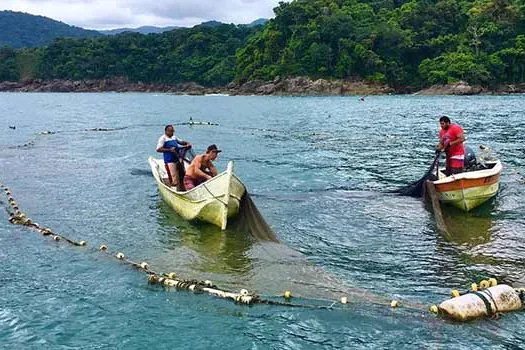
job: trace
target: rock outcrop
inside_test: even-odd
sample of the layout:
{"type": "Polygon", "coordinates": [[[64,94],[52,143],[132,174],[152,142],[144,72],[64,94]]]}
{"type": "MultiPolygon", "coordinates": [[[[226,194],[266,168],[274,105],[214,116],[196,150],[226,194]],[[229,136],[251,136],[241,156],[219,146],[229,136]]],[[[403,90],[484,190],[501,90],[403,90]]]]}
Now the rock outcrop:
{"type": "MultiPolygon", "coordinates": [[[[205,87],[193,82],[182,83],[173,85],[165,84],[153,84],[138,82],[130,82],[124,78],[120,78],[96,80],[52,80],[46,81],[37,79],[20,82],[0,82],[0,91],[29,92],[157,92],[192,95],[217,94],[242,95],[280,95],[303,96],[372,95],[380,95],[397,93],[401,94],[414,92],[414,87],[403,87],[395,89],[385,84],[367,82],[363,81],[347,80],[312,79],[308,77],[302,77],[284,78],[276,77],[273,81],[255,80],[247,82],[243,84],[231,83],[223,87],[205,87]]],[[[479,86],[472,86],[465,82],[461,81],[453,84],[431,86],[416,93],[423,95],[473,95],[483,93],[505,94],[512,93],[525,93],[525,84],[512,84],[501,85],[490,89],[479,86]]]]}
{"type": "Polygon", "coordinates": [[[417,93],[423,95],[474,95],[482,93],[488,91],[480,86],[472,86],[467,83],[463,81],[459,81],[459,82],[451,84],[441,85],[434,85],[428,88],[422,90],[417,93]]]}

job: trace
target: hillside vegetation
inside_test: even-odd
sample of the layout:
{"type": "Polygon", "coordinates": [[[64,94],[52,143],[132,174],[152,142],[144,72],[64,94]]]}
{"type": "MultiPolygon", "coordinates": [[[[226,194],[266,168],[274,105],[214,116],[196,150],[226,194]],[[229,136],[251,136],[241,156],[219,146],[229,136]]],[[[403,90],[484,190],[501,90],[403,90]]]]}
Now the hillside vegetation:
{"type": "Polygon", "coordinates": [[[221,86],[233,81],[242,83],[259,79],[269,81],[279,77],[307,76],[313,78],[361,80],[388,84],[401,91],[406,87],[420,87],[463,80],[469,83],[487,86],[503,83],[525,83],[525,0],[361,0],[296,0],[289,3],[281,3],[275,10],[275,17],[262,26],[251,28],[246,26],[224,25],[210,26],[204,25],[151,35],[130,34],[81,40],[59,39],[44,49],[18,50],[3,49],[0,53],[0,80],[30,78],[53,79],[97,79],[125,77],[132,81],[172,84],[191,81],[207,86],[221,86]]]}
{"type": "Polygon", "coordinates": [[[88,30],[68,25],[45,17],[32,15],[25,13],[9,11],[0,11],[0,47],[6,46],[14,48],[39,47],[51,43],[54,39],[62,37],[75,38],[81,38],[102,36],[102,34],[93,30],[88,30]]]}

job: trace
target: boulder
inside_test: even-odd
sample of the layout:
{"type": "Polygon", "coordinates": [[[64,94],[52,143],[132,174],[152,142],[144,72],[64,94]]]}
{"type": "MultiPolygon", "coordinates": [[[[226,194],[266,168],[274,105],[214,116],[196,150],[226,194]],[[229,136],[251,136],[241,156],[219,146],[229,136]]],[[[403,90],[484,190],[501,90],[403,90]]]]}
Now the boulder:
{"type": "Polygon", "coordinates": [[[474,95],[479,94],[487,90],[480,86],[472,86],[467,83],[463,81],[459,81],[451,84],[439,85],[434,85],[428,88],[422,90],[417,94],[426,95],[474,95]]]}

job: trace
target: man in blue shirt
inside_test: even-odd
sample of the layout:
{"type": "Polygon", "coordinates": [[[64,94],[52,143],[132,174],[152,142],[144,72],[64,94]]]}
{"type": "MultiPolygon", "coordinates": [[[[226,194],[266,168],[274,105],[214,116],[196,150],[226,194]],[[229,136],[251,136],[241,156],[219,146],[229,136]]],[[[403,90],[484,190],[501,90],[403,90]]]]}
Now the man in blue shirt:
{"type": "Polygon", "coordinates": [[[156,149],[157,152],[162,153],[170,186],[177,186],[178,190],[184,191],[184,187],[182,179],[179,178],[182,171],[182,165],[179,159],[179,150],[181,145],[185,148],[191,148],[191,144],[189,142],[178,139],[174,134],[174,129],[173,125],[167,125],[165,128],[165,133],[159,138],[156,149]]]}

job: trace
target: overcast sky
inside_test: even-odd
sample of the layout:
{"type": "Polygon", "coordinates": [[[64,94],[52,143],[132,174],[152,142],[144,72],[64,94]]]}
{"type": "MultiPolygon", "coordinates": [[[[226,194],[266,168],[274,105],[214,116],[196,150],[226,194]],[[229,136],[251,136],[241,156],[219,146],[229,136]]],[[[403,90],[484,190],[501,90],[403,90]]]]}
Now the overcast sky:
{"type": "Polygon", "coordinates": [[[208,20],[215,20],[227,23],[245,24],[259,18],[269,18],[274,17],[273,8],[278,6],[279,0],[0,0],[0,10],[8,10],[19,11],[47,17],[73,25],[89,29],[109,29],[125,27],[137,27],[146,25],[161,26],[192,26],[208,20]]]}

